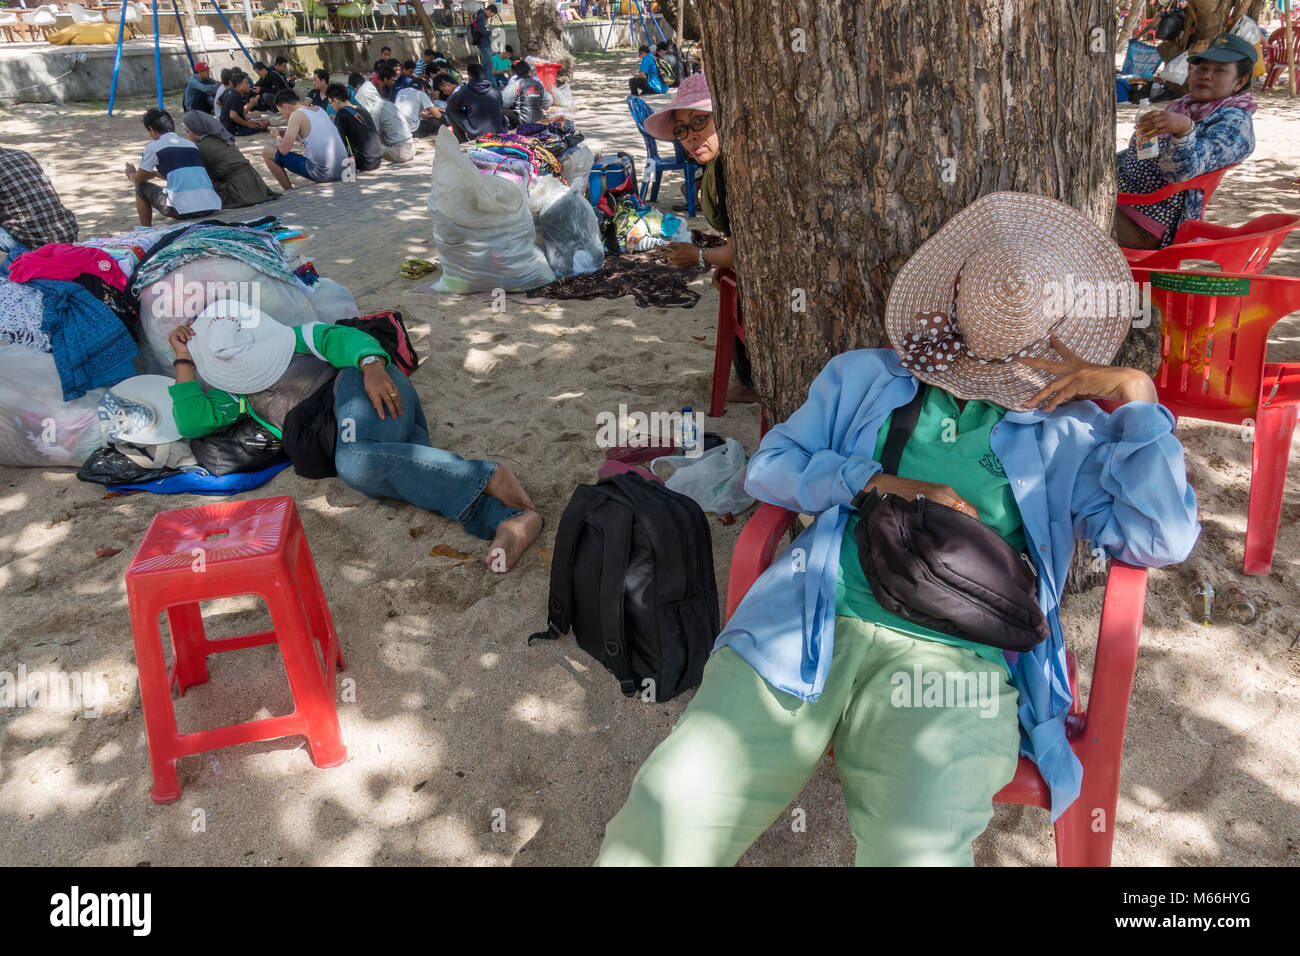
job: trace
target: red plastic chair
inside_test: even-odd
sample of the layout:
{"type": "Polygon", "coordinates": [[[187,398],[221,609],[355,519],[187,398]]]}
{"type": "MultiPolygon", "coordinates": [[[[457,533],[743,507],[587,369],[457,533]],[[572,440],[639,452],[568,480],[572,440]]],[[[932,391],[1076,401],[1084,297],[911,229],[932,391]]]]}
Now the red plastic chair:
{"type": "MultiPolygon", "coordinates": [[[[733,269],[723,267],[718,270],[720,296],[717,323],[717,334],[709,413],[709,417],[720,417],[725,414],[727,391],[730,379],[732,360],[736,341],[745,342],[744,320],[740,307],[736,275],[733,269]]],[[[769,428],[764,409],[760,405],[760,438],[769,428]]]]}
{"type": "MultiPolygon", "coordinates": [[[[1066,722],[1068,741],[1084,767],[1080,797],[1058,818],[1055,827],[1058,866],[1110,866],[1127,711],[1135,671],[1147,585],[1147,570],[1112,560],[1109,568],[1088,707],[1082,707],[1077,687],[1077,662],[1072,652],[1066,651],[1070,685],[1074,702],[1066,722]]],[[[797,517],[796,513],[764,503],[745,525],[733,553],[727,596],[727,619],[731,617],[752,584],[772,562],[781,539],[797,517]]],[[[1034,763],[1022,755],[1013,779],[995,795],[995,802],[1050,808],[1050,791],[1034,763]]]]}
{"type": "Polygon", "coordinates": [[[1234,163],[1220,169],[1211,171],[1184,181],[1172,183],[1150,193],[1118,193],[1116,197],[1116,205],[1148,205],[1162,200],[1181,192],[1193,189],[1199,189],[1204,193],[1202,206],[1203,214],[1226,172],[1236,167],[1240,163],[1234,163]]]}
{"type": "Polygon", "coordinates": [[[1300,225],[1300,217],[1281,214],[1272,214],[1259,217],[1241,226],[1229,227],[1198,220],[1187,220],[1179,225],[1173,244],[1159,250],[1123,250],[1131,266],[1141,265],[1144,269],[1180,269],[1185,261],[1213,261],[1222,271],[1257,274],[1263,272],[1277,249],[1291,232],[1300,225]]]}
{"type": "MultiPolygon", "coordinates": [[[[1284,27],[1275,30],[1265,47],[1265,55],[1266,71],[1264,77],[1264,89],[1272,89],[1280,79],[1283,73],[1288,67],[1285,31],[1284,27]]],[[[1295,62],[1300,66],[1300,18],[1293,22],[1292,36],[1295,53],[1295,62]]]]}
{"type": "Polygon", "coordinates": [[[1253,422],[1252,472],[1243,574],[1260,575],[1269,573],[1281,512],[1291,440],[1300,412],[1300,363],[1267,363],[1268,333],[1279,319],[1300,310],[1300,278],[1223,272],[1155,271],[1141,264],[1133,267],[1135,281],[1151,284],[1152,302],[1163,318],[1162,364],[1155,378],[1159,399],[1177,418],[1186,417],[1238,425],[1253,422]],[[1193,289],[1197,283],[1213,283],[1218,292],[1193,289]]]}
{"type": "Polygon", "coordinates": [[[181,795],[175,763],[180,757],[238,744],[304,734],[315,766],[336,767],[347,761],[335,705],[334,666],[344,667],[337,638],[303,528],[291,497],[279,496],[161,512],[155,516],[125,574],[154,785],[151,797],[158,804],[176,800],[181,795]],[[207,655],[272,643],[278,643],[296,707],[291,714],[184,734],[179,732],[171,697],[173,684],[182,696],[187,687],[208,681],[207,655]],[[246,594],[260,595],[266,603],[275,628],[271,631],[214,641],[206,639],[199,602],[246,594]],[[158,619],[167,613],[173,649],[173,671],[166,670],[158,619]]]}

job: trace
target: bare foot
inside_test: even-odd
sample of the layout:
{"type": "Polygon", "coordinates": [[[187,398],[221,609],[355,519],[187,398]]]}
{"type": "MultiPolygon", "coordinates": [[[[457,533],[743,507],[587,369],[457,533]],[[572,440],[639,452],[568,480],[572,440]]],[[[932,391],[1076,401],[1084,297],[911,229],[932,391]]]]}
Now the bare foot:
{"type": "Polygon", "coordinates": [[[499,464],[483,492],[494,497],[510,508],[527,511],[534,511],[535,507],[531,499],[514,473],[505,464],[499,464]]]}
{"type": "Polygon", "coordinates": [[[747,386],[743,385],[738,382],[733,381],[729,383],[726,398],[727,402],[740,404],[751,403],[758,403],[759,397],[755,389],[751,386],[747,386]]]}
{"type": "Polygon", "coordinates": [[[485,564],[494,572],[503,573],[511,569],[530,544],[536,539],[542,528],[542,517],[532,510],[500,523],[485,560],[485,564]]]}

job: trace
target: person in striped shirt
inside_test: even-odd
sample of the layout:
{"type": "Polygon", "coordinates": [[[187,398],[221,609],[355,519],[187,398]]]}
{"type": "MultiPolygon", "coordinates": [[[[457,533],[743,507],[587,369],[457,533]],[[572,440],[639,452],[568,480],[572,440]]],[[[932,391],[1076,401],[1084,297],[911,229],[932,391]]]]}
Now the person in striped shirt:
{"type": "Polygon", "coordinates": [[[221,210],[222,202],[214,189],[197,146],[191,141],[176,135],[171,115],[163,110],[151,108],[143,115],[143,123],[150,139],[143,150],[139,168],[129,163],[125,167],[126,176],[136,187],[135,203],[141,226],[151,226],[154,211],[172,219],[195,219],[221,210]],[[164,178],[165,188],[148,181],[153,178],[164,178]]]}

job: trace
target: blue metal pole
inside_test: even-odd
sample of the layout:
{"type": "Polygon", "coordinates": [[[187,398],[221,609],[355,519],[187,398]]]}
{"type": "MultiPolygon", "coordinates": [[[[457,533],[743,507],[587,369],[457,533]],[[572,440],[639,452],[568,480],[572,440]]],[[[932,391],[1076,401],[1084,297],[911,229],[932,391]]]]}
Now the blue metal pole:
{"type": "Polygon", "coordinates": [[[190,49],[186,35],[179,12],[176,0],[172,0],[173,9],[178,27],[178,31],[182,38],[190,65],[192,70],[195,64],[191,49],[190,49]]]}
{"type": "Polygon", "coordinates": [[[610,19],[609,28],[602,48],[602,52],[607,52],[609,42],[612,37],[612,32],[615,26],[616,18],[611,0],[610,13],[610,19]]]}
{"type": "MultiPolygon", "coordinates": [[[[647,26],[645,22],[644,9],[640,0],[633,0],[634,6],[641,23],[647,46],[653,47],[647,26]]],[[[635,30],[634,24],[632,29],[635,30]]]]}
{"type": "Polygon", "coordinates": [[[120,15],[119,29],[110,92],[110,97],[108,105],[108,116],[112,117],[114,108],[116,89],[122,56],[122,50],[125,26],[125,0],[123,0],[120,15]]]}
{"type": "Polygon", "coordinates": [[[215,0],[210,0],[214,8],[241,50],[249,61],[251,65],[257,63],[238,37],[221,9],[215,0]]]}
{"type": "Polygon", "coordinates": [[[160,110],[164,108],[162,76],[161,75],[161,67],[158,12],[158,0],[153,0],[152,9],[152,14],[154,34],[154,55],[157,98],[157,105],[160,110]]]}

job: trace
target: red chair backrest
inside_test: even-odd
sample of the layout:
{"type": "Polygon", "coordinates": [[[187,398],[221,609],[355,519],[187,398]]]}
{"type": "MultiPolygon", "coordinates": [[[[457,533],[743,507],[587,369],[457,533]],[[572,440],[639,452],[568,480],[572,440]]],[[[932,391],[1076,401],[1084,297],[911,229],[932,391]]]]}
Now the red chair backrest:
{"type": "Polygon", "coordinates": [[[1221,272],[1151,270],[1143,263],[1133,266],[1134,279],[1146,288],[1163,321],[1162,363],[1155,380],[1160,401],[1176,416],[1237,424],[1257,414],[1266,358],[1268,334],[1278,320],[1300,309],[1300,278],[1221,272]]]}
{"type": "Polygon", "coordinates": [[[1208,172],[1184,181],[1172,183],[1150,193],[1118,193],[1116,199],[1118,205],[1142,205],[1155,203],[1181,192],[1197,188],[1203,192],[1202,215],[1208,207],[1211,199],[1226,172],[1236,167],[1238,162],[1219,169],[1208,172]]]}
{"type": "Polygon", "coordinates": [[[1300,225],[1300,217],[1282,214],[1270,214],[1255,219],[1241,226],[1231,227],[1206,222],[1202,220],[1187,220],[1180,224],[1173,243],[1165,248],[1142,254],[1137,260],[1144,269],[1167,270],[1181,269],[1186,261],[1214,262],[1224,272],[1259,274],[1266,268],[1273,254],[1290,233],[1300,225]]]}

